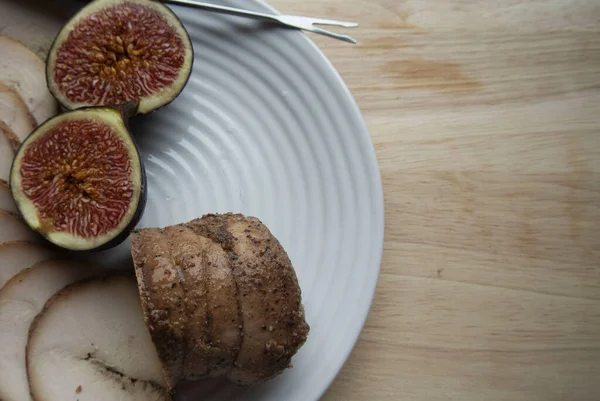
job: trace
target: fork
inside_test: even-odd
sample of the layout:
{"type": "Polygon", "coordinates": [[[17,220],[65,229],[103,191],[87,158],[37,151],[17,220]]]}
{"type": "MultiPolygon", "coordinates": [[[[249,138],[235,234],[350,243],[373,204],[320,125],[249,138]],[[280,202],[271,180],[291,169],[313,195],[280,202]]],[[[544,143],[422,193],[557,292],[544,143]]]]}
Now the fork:
{"type": "Polygon", "coordinates": [[[162,2],[167,3],[186,6],[231,15],[248,17],[253,19],[271,21],[289,27],[295,28],[308,31],[355,44],[357,41],[350,36],[339,34],[316,27],[315,25],[326,25],[350,28],[358,27],[358,23],[314,18],[301,16],[283,15],[276,15],[235,8],[200,2],[192,0],[161,0],[162,2]]]}

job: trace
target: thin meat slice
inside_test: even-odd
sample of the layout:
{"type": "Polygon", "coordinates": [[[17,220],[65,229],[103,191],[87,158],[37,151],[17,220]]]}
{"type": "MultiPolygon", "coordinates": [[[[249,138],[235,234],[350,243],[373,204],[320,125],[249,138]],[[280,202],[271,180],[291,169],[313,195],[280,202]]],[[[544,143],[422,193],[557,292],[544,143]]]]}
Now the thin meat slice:
{"type": "Polygon", "coordinates": [[[18,137],[19,141],[22,141],[36,128],[37,124],[34,118],[30,113],[29,110],[17,92],[4,85],[0,84],[0,120],[18,137]]]}
{"type": "Polygon", "coordinates": [[[35,401],[166,401],[170,399],[161,368],[161,364],[145,324],[135,280],[131,277],[118,276],[102,279],[95,279],[81,282],[68,286],[50,299],[32,325],[27,346],[27,368],[31,392],[35,401]]]}
{"type": "Polygon", "coordinates": [[[229,266],[229,257],[217,243],[205,237],[201,237],[185,226],[173,226],[164,230],[169,239],[176,265],[181,268],[185,293],[185,302],[188,319],[186,335],[187,339],[187,349],[184,361],[183,377],[187,380],[195,380],[206,377],[217,377],[225,374],[230,368],[239,351],[240,335],[240,322],[234,283],[229,266]]]}
{"type": "Polygon", "coordinates": [[[1,121],[0,122],[0,134],[2,134],[8,141],[12,148],[15,152],[17,151],[19,147],[21,142],[18,137],[7,124],[1,121]]]}
{"type": "Polygon", "coordinates": [[[15,275],[39,262],[56,258],[55,252],[43,246],[27,242],[9,242],[11,243],[0,244],[0,289],[15,275]]]}
{"type": "Polygon", "coordinates": [[[39,236],[33,231],[19,218],[9,213],[0,210],[0,244],[10,242],[21,241],[36,242],[40,242],[41,237],[39,236]]]}
{"type": "Polygon", "coordinates": [[[186,347],[185,340],[185,324],[187,319],[184,301],[185,294],[182,285],[183,280],[180,271],[174,263],[169,244],[162,230],[156,229],[146,229],[131,233],[131,244],[136,276],[139,284],[139,290],[146,323],[163,365],[167,382],[170,389],[182,378],[184,352],[186,347]]]}
{"type": "Polygon", "coordinates": [[[242,322],[239,309],[237,289],[231,267],[231,257],[221,247],[218,243],[210,240],[206,248],[206,283],[209,324],[208,329],[208,337],[213,348],[214,362],[209,368],[209,376],[216,377],[224,375],[230,370],[240,351],[242,322]]]}
{"type": "MultiPolygon", "coordinates": [[[[152,322],[153,316],[165,308],[165,295],[169,292],[151,288],[146,277],[153,277],[152,273],[159,264],[155,262],[157,250],[163,258],[165,254],[165,240],[168,245],[168,265],[173,267],[182,279],[174,285],[181,288],[184,307],[185,323],[176,334],[171,329],[169,338],[179,339],[183,349],[173,347],[179,345],[174,341],[168,341],[151,327],[152,336],[160,354],[183,353],[180,376],[171,375],[171,384],[174,385],[184,380],[197,380],[201,378],[221,376],[229,370],[239,351],[240,345],[240,319],[234,282],[229,263],[229,255],[216,243],[208,238],[198,235],[183,224],[162,229],[142,229],[132,233],[132,252],[142,294],[147,294],[146,310],[147,320],[152,322]]],[[[166,364],[166,372],[172,372],[179,367],[179,360],[176,364],[166,364]]],[[[168,323],[173,323],[171,319],[167,318],[168,323]]]]}
{"type": "Polygon", "coordinates": [[[210,346],[207,340],[207,333],[208,325],[204,267],[203,258],[203,250],[205,246],[203,239],[194,234],[191,230],[180,226],[173,226],[163,230],[170,247],[170,251],[174,262],[181,275],[181,282],[184,293],[183,300],[186,318],[183,341],[185,345],[182,374],[181,378],[187,380],[196,380],[206,377],[210,360],[210,346]]]}
{"type": "MultiPolygon", "coordinates": [[[[213,241],[206,232],[199,231],[192,225],[187,227],[181,225],[165,229],[180,232],[178,240],[186,244],[184,248],[190,255],[197,255],[193,259],[196,263],[192,264],[193,270],[184,269],[187,273],[185,282],[186,288],[195,287],[206,289],[192,298],[187,291],[186,303],[195,297],[197,303],[206,305],[206,325],[202,324],[197,330],[188,330],[188,337],[193,340],[203,339],[208,343],[201,349],[205,356],[200,362],[205,362],[208,376],[215,377],[225,375],[231,368],[240,351],[242,322],[239,305],[237,290],[231,267],[231,256],[221,246],[218,242],[213,241]],[[188,272],[196,270],[196,275],[188,272]]],[[[195,365],[189,365],[188,369],[193,369],[195,365]]],[[[200,323],[199,318],[195,323],[200,323]]]]}
{"type": "Polygon", "coordinates": [[[45,63],[34,53],[27,47],[21,43],[5,36],[0,36],[0,82],[18,93],[37,122],[40,124],[56,114],[58,110],[57,103],[47,88],[45,63]]]}
{"type": "Polygon", "coordinates": [[[280,373],[290,364],[291,358],[305,341],[309,329],[304,319],[300,290],[294,270],[286,253],[278,241],[258,219],[235,216],[229,217],[228,230],[236,240],[231,251],[239,258],[232,269],[239,291],[243,316],[244,336],[241,350],[232,369],[228,374],[229,380],[244,385],[263,381],[280,373]]]}
{"type": "MultiPolygon", "coordinates": [[[[0,181],[0,210],[16,215],[19,215],[19,213],[13,198],[9,187],[7,183],[0,181]]],[[[0,154],[0,159],[2,156],[0,154]]]]}
{"type": "Polygon", "coordinates": [[[0,122],[0,183],[6,187],[10,179],[10,172],[15,152],[11,142],[5,133],[5,129],[9,129],[7,126],[0,122]]]}
{"type": "Polygon", "coordinates": [[[266,380],[282,372],[289,366],[291,358],[306,340],[309,328],[304,318],[304,312],[301,302],[301,293],[295,272],[285,251],[278,241],[258,219],[239,215],[229,214],[225,215],[207,215],[188,224],[198,233],[209,237],[230,253],[233,262],[232,269],[237,287],[243,323],[241,349],[232,368],[227,375],[230,380],[241,385],[252,385],[266,380]]]}
{"type": "Polygon", "coordinates": [[[90,276],[101,275],[104,271],[89,266],[69,261],[50,260],[37,263],[32,267],[22,271],[9,280],[0,291],[0,336],[2,343],[0,350],[0,398],[4,401],[20,401],[31,400],[27,376],[25,352],[30,326],[35,317],[42,309],[47,300],[66,285],[90,276]]]}

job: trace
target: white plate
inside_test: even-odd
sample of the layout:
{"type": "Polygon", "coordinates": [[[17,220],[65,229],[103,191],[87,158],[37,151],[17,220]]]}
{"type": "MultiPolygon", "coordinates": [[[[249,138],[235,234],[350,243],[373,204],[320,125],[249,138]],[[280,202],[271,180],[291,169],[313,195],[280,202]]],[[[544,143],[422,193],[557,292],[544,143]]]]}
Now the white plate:
{"type": "MultiPolygon", "coordinates": [[[[311,401],[320,398],[340,370],[356,342],[368,313],[378,277],[382,252],[384,221],[382,186],[373,146],[361,115],[350,93],[332,66],[308,37],[299,32],[264,25],[254,21],[172,6],[184,23],[193,41],[195,52],[194,70],[185,90],[173,103],[152,115],[132,120],[132,129],[139,144],[147,170],[149,195],[141,226],[165,226],[190,220],[209,212],[238,212],[259,217],[271,230],[288,252],[298,274],[308,321],[312,329],[307,342],[293,359],[294,368],[261,386],[247,391],[217,380],[210,382],[184,396],[181,400],[236,400],[311,401]]],[[[114,250],[92,255],[91,259],[100,264],[111,265],[129,263],[128,242],[114,250]]],[[[222,1],[226,5],[268,11],[274,9],[256,1],[222,1]]]]}

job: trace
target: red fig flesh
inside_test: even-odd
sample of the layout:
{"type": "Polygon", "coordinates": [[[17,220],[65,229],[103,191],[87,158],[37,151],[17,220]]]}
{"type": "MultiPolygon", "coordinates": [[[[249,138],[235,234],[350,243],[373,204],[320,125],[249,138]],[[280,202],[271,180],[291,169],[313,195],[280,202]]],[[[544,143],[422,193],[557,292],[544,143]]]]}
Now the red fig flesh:
{"type": "Polygon", "coordinates": [[[115,245],[123,239],[128,230],[138,221],[145,202],[145,176],[137,148],[126,127],[120,112],[109,108],[89,108],[65,113],[49,120],[30,135],[18,150],[11,171],[11,189],[18,208],[29,226],[57,245],[71,250],[86,250],[115,245]]]}
{"type": "Polygon", "coordinates": [[[192,46],[186,30],[169,8],[156,1],[144,0],[96,0],[85,7],[60,31],[50,51],[47,67],[47,75],[50,91],[67,110],[87,106],[117,106],[132,102],[139,103],[138,113],[145,114],[172,101],[182,90],[189,77],[193,60],[192,46]]]}

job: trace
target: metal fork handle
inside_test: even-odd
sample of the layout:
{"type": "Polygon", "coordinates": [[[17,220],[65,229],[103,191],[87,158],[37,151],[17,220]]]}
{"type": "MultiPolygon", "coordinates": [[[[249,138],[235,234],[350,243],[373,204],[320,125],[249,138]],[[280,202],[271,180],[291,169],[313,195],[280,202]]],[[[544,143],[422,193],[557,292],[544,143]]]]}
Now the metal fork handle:
{"type": "Polygon", "coordinates": [[[224,14],[247,17],[259,20],[264,20],[281,24],[285,26],[305,30],[337,39],[351,43],[357,43],[356,40],[346,35],[342,35],[319,28],[313,25],[331,25],[349,28],[357,27],[358,24],[351,22],[339,21],[287,15],[276,15],[235,8],[191,0],[159,0],[165,3],[187,6],[194,8],[206,10],[224,14]]]}
{"type": "Polygon", "coordinates": [[[259,20],[267,20],[277,22],[279,22],[275,15],[268,14],[264,13],[218,5],[214,4],[199,2],[191,0],[159,0],[162,2],[178,5],[182,5],[200,9],[212,11],[224,14],[248,17],[259,20]]]}
{"type": "Polygon", "coordinates": [[[329,31],[316,27],[312,27],[314,28],[306,29],[312,32],[333,38],[344,41],[349,43],[356,44],[357,42],[355,39],[347,35],[338,34],[334,32],[329,31]]]}

